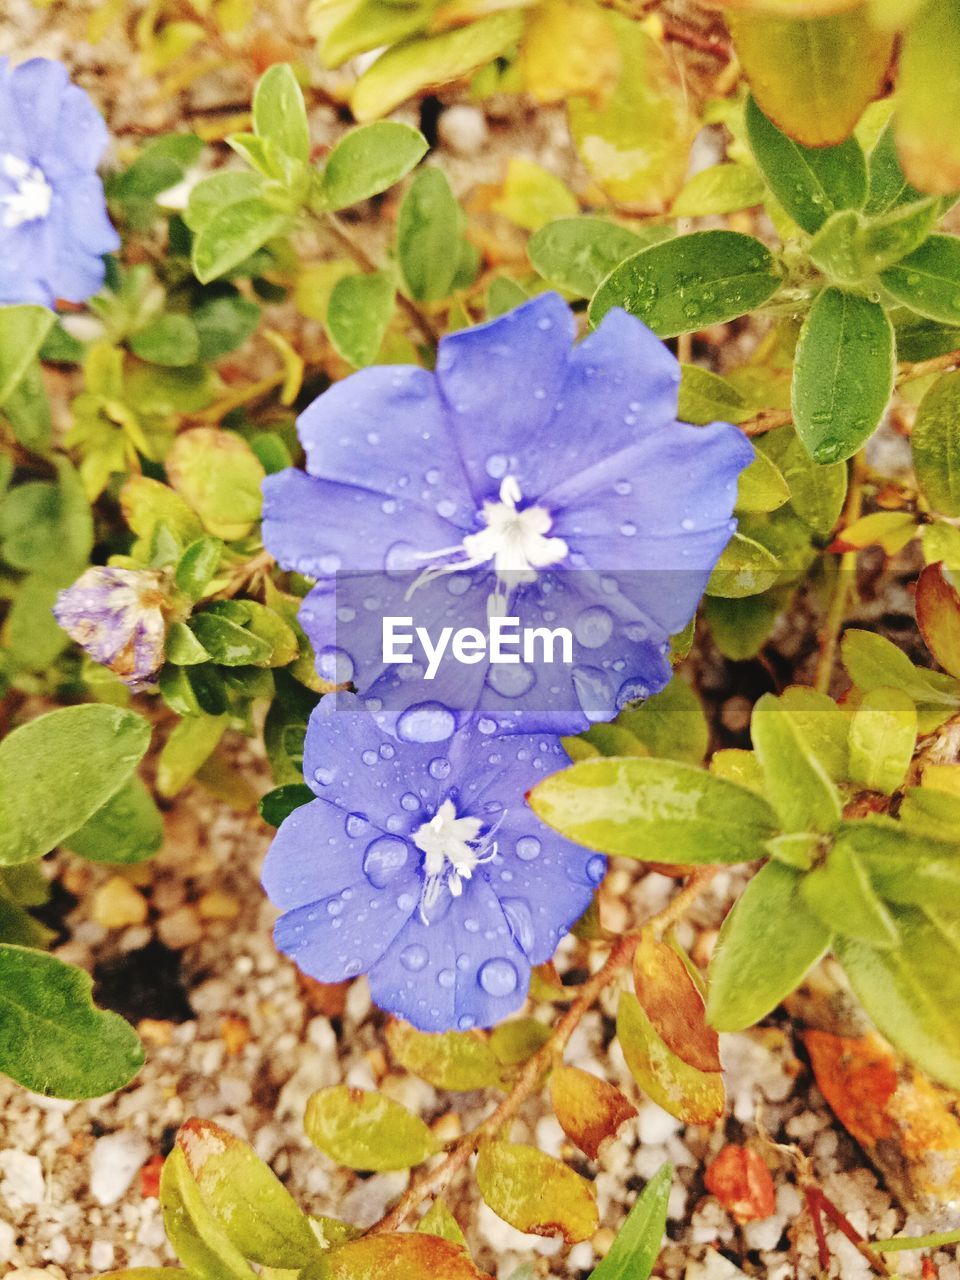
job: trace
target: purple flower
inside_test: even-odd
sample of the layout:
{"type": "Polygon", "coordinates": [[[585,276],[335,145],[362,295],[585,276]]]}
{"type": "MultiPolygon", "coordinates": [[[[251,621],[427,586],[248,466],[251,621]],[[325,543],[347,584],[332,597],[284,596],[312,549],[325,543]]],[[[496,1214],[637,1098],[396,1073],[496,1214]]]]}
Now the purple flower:
{"type": "Polygon", "coordinates": [[[489,1026],[522,1005],[528,989],[530,966],[548,960],[564,932],[584,912],[606,868],[605,858],[571,844],[542,825],[522,799],[525,789],[568,761],[557,739],[521,736],[489,741],[471,731],[455,734],[442,748],[394,740],[380,729],[355,694],[325,695],[311,717],[305,742],[304,775],[317,798],[292,813],[282,824],[267,856],[262,881],[271,899],[283,912],[275,928],[276,944],[309,975],[328,983],[367,973],[374,1001],[426,1031],[489,1026]]]}
{"type": "Polygon", "coordinates": [[[96,566],[88,569],[68,588],[59,593],[53,611],[59,625],[97,662],[110,668],[124,683],[136,689],[149,681],[164,662],[165,609],[168,604],[162,576],[155,571],[96,566]]]}
{"type": "Polygon", "coordinates": [[[676,422],[680,367],[671,353],[640,321],[617,309],[575,347],[575,317],[557,294],[546,293],[491,322],[441,339],[435,373],[407,365],[366,368],[328,389],[298,419],[309,474],[289,469],[265,480],[264,542],[282,565],[318,579],[299,614],[326,678],[351,681],[386,728],[404,738],[438,740],[477,717],[498,732],[575,732],[614,715],[626,702],[660,690],[669,679],[668,640],[691,620],[715,562],[732,534],[737,477],[754,455],[749,441],[729,423],[695,427],[676,422]],[[568,666],[443,662],[430,683],[419,668],[384,664],[380,619],[410,615],[433,636],[444,626],[485,628],[490,612],[516,616],[522,629],[566,623],[577,644],[568,666]]]}
{"type": "Polygon", "coordinates": [[[71,83],[64,65],[47,59],[34,59],[11,68],[5,58],[0,58],[0,303],[37,303],[51,307],[58,298],[80,303],[96,292],[105,280],[102,255],[119,247],[119,239],[107,216],[103,188],[95,170],[109,139],[105,124],[86,92],[71,83]]]}

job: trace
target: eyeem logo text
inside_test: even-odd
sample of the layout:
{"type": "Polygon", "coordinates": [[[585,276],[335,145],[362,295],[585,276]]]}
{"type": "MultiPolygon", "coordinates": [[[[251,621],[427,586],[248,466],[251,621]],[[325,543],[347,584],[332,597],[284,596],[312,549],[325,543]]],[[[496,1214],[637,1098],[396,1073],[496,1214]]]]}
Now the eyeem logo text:
{"type": "Polygon", "coordinates": [[[520,618],[498,615],[488,617],[487,633],[475,627],[442,627],[435,641],[424,626],[413,627],[413,617],[385,616],[382,621],[382,659],[385,664],[409,664],[415,661],[414,646],[418,643],[426,660],[425,680],[433,680],[448,649],[454,660],[467,666],[486,661],[493,664],[573,663],[573,639],[571,631],[565,627],[551,629],[546,627],[520,628],[520,618]]]}

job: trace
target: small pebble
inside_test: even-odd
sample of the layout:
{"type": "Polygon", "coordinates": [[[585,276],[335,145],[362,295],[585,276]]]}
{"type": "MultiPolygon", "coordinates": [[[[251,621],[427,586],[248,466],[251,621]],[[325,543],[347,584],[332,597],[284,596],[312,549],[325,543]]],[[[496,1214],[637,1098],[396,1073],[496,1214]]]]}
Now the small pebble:
{"type": "Polygon", "coordinates": [[[93,900],[92,915],[95,922],[105,928],[112,929],[124,928],[131,925],[141,925],[146,921],[148,913],[148,904],[142,894],[122,876],[113,876],[95,892],[93,900]]]}
{"type": "Polygon", "coordinates": [[[11,1148],[0,1151],[0,1200],[14,1200],[23,1205],[38,1205],[43,1202],[45,1195],[45,1184],[41,1162],[37,1157],[21,1150],[11,1148]]]}
{"type": "Polygon", "coordinates": [[[462,156],[473,156],[483,148],[488,139],[488,129],[483,111],[476,107],[464,104],[455,104],[442,113],[438,126],[438,131],[441,141],[454,152],[462,156]]]}
{"type": "Polygon", "coordinates": [[[197,909],[201,918],[216,920],[234,920],[240,912],[240,902],[233,896],[220,891],[210,891],[202,896],[197,904],[197,909]]]}
{"type": "Polygon", "coordinates": [[[180,950],[197,943],[202,937],[202,926],[195,910],[189,906],[185,906],[160,919],[157,925],[157,931],[162,943],[174,950],[180,950]]]}
{"type": "Polygon", "coordinates": [[[132,1183],[134,1177],[151,1153],[147,1140],[141,1135],[130,1130],[121,1130],[99,1138],[94,1144],[90,1158],[90,1176],[89,1183],[91,1195],[102,1206],[114,1204],[122,1197],[132,1183]]]}

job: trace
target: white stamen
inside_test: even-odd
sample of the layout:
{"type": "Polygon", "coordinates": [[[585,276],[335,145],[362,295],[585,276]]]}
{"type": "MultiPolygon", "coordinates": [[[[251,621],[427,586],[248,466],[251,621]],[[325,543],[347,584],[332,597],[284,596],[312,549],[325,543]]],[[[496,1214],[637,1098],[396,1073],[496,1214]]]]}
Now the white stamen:
{"type": "Polygon", "coordinates": [[[423,869],[426,877],[420,905],[420,916],[425,924],[429,924],[427,913],[438,901],[445,887],[454,898],[462,895],[464,882],[471,879],[475,867],[494,858],[497,853],[497,844],[493,837],[495,828],[481,838],[482,820],[472,817],[457,817],[455,807],[451,799],[445,799],[433,817],[419,827],[412,837],[414,843],[424,854],[423,869]]]}
{"type": "Polygon", "coordinates": [[[552,525],[552,517],[545,508],[535,505],[519,511],[517,507],[522,495],[516,478],[511,475],[503,479],[499,492],[499,501],[485,501],[480,515],[486,527],[479,531],[465,536],[461,544],[425,554],[419,558],[436,560],[442,557],[451,557],[448,563],[430,566],[421,573],[407,593],[408,598],[417,587],[443,574],[470,570],[491,562],[498,581],[498,593],[505,596],[518,584],[535,582],[538,570],[560,562],[568,555],[568,546],[561,537],[546,537],[552,525]]]}
{"type": "Polygon", "coordinates": [[[43,172],[37,167],[17,156],[8,153],[0,156],[0,173],[15,184],[16,190],[12,193],[0,195],[0,224],[7,228],[14,228],[26,222],[43,219],[49,214],[53,192],[43,172]]]}

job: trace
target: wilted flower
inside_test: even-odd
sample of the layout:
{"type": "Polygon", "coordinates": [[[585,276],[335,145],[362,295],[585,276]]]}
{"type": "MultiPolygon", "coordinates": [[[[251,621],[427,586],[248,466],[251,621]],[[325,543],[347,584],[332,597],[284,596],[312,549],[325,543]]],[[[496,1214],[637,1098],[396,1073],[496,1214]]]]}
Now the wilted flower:
{"type": "Polygon", "coordinates": [[[5,58],[0,58],[0,303],[36,303],[52,306],[57,298],[80,303],[98,290],[105,279],[102,255],[119,247],[119,239],[107,216],[102,184],[95,170],[109,139],[105,124],[85,91],[70,82],[65,66],[47,59],[34,59],[11,68],[5,58]]]}
{"type": "Polygon", "coordinates": [[[375,1002],[429,1032],[491,1025],[518,1007],[525,999],[531,966],[549,959],[563,933],[583,913],[605,871],[606,859],[572,844],[542,825],[523,800],[524,792],[540,778],[568,762],[558,739],[520,736],[490,741],[470,730],[456,734],[441,748],[397,741],[380,730],[357,696],[346,693],[326,695],[311,716],[305,743],[304,776],[317,798],[289,815],[279,829],[264,865],[263,886],[283,913],[275,928],[276,943],[309,975],[329,983],[367,973],[375,1002]]]}
{"type": "Polygon", "coordinates": [[[136,688],[150,681],[164,662],[165,618],[164,609],[168,602],[164,592],[162,575],[154,571],[95,566],[85,571],[71,586],[59,593],[53,611],[59,624],[95,661],[108,667],[124,682],[136,688]]]}
{"type": "Polygon", "coordinates": [[[441,339],[435,373],[406,365],[364,369],[328,389],[298,420],[309,474],[289,469],[265,480],[264,541],[281,564],[319,579],[299,614],[325,677],[353,683],[387,729],[411,740],[437,740],[478,716],[500,731],[573,732],[613,715],[625,702],[660,690],[669,679],[668,640],[690,621],[720,552],[731,536],[738,474],[754,456],[749,440],[729,423],[697,427],[676,422],[679,362],[638,319],[616,309],[576,347],[574,316],[559,296],[548,292],[489,323],[441,339]],[[573,662],[562,672],[555,666],[442,663],[431,684],[419,680],[416,668],[384,665],[380,617],[411,615],[434,636],[445,626],[486,628],[489,613],[517,616],[523,629],[566,624],[577,644],[573,662]]]}

